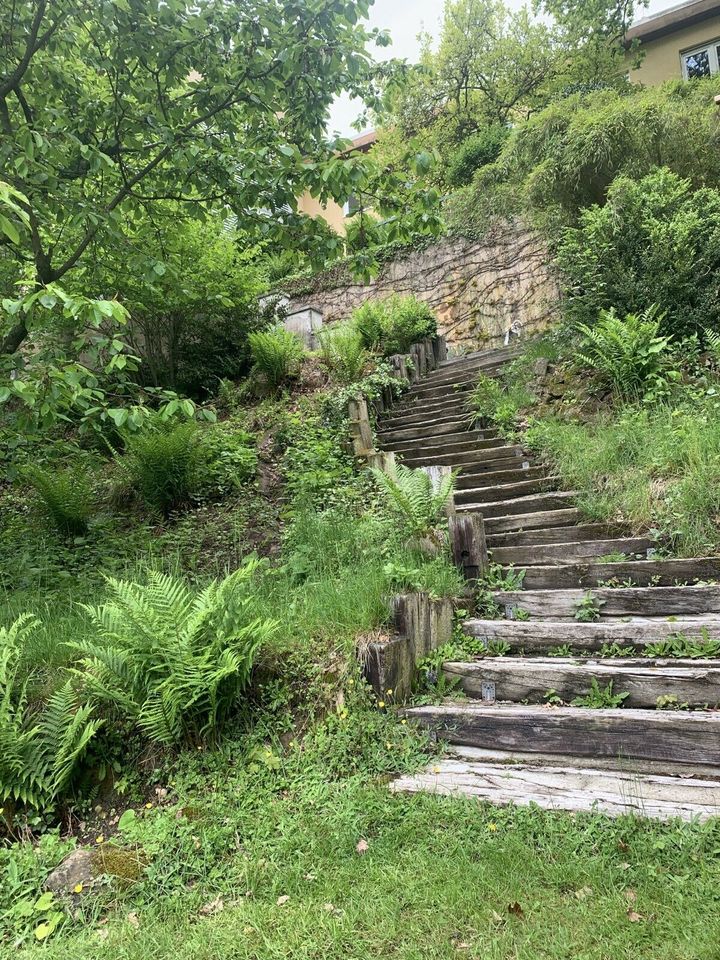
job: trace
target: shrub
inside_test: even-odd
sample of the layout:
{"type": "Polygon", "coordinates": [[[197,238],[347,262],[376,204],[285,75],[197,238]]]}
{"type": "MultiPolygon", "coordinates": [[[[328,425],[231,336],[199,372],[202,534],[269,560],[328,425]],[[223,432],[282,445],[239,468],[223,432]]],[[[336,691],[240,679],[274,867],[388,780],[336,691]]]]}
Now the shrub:
{"type": "Polygon", "coordinates": [[[257,467],[257,456],[254,437],[249,433],[225,424],[217,424],[205,428],[199,436],[199,449],[193,488],[193,492],[198,496],[221,497],[237,489],[254,475],[257,467]]]}
{"type": "Polygon", "coordinates": [[[435,336],[437,332],[436,318],[429,305],[412,296],[403,297],[398,295],[392,295],[386,299],[368,301],[353,312],[352,321],[362,338],[364,345],[369,349],[376,350],[386,356],[398,353],[405,353],[412,344],[425,338],[435,336]]]}
{"type": "Polygon", "coordinates": [[[72,644],[82,655],[82,676],[88,690],[122,717],[133,721],[151,742],[176,744],[216,735],[220,725],[234,707],[249,683],[254,659],[261,645],[275,633],[276,622],[255,616],[253,602],[247,591],[259,562],[251,559],[222,582],[213,581],[198,594],[178,580],[160,573],[149,573],[147,585],[107,578],[110,599],[101,606],[84,606],[95,629],[96,637],[72,644]]]}
{"type": "Polygon", "coordinates": [[[248,338],[255,369],[264,379],[271,390],[276,390],[284,383],[297,374],[304,352],[303,345],[297,336],[281,326],[269,331],[252,333],[248,338]]]}
{"type": "Polygon", "coordinates": [[[81,536],[86,532],[93,509],[93,491],[87,476],[83,471],[77,468],[69,468],[54,472],[30,465],[25,471],[25,475],[34,488],[40,500],[42,510],[47,519],[65,536],[81,536]]]}
{"type": "Polygon", "coordinates": [[[368,355],[364,345],[363,337],[358,329],[350,324],[340,324],[323,331],[320,337],[321,347],[324,361],[328,367],[342,383],[352,383],[360,379],[368,359],[368,355]]]}
{"type": "Polygon", "coordinates": [[[571,318],[591,325],[601,309],[615,307],[620,314],[641,312],[651,303],[660,303],[664,314],[663,332],[672,334],[703,333],[705,328],[720,329],[720,190],[707,188],[694,190],[691,183],[663,168],[637,181],[624,176],[612,183],[605,207],[594,206],[581,214],[579,227],[566,230],[558,251],[558,262],[564,275],[566,292],[565,312],[571,318]]]}
{"type": "Polygon", "coordinates": [[[576,362],[586,366],[593,371],[600,386],[609,388],[619,397],[626,400],[642,398],[661,376],[669,350],[670,338],[658,335],[663,318],[658,313],[658,307],[654,305],[641,314],[629,314],[622,320],[613,310],[602,311],[598,323],[593,327],[579,325],[578,329],[583,338],[580,348],[575,355],[576,362]]]}
{"type": "Polygon", "coordinates": [[[79,706],[71,681],[67,681],[42,704],[31,704],[28,695],[28,687],[33,675],[22,677],[20,667],[22,647],[39,624],[33,619],[25,615],[8,627],[0,627],[0,801],[15,801],[44,812],[67,792],[82,757],[102,722],[93,719],[91,706],[79,706]]]}
{"type": "Polygon", "coordinates": [[[201,458],[196,425],[191,422],[174,425],[166,425],[154,420],[147,428],[136,434],[129,434],[126,439],[126,453],[119,463],[132,488],[138,492],[147,505],[165,515],[189,502],[195,484],[197,468],[201,458]]]}
{"type": "Polygon", "coordinates": [[[500,125],[492,125],[468,137],[458,148],[447,164],[446,178],[451,186],[460,187],[471,183],[477,170],[495,161],[499,155],[505,142],[510,134],[508,128],[500,125]]]}
{"type": "Polygon", "coordinates": [[[455,476],[451,474],[444,475],[436,487],[429,472],[421,468],[413,469],[397,464],[388,473],[373,467],[372,472],[390,507],[401,519],[409,536],[417,538],[432,537],[441,521],[446,507],[453,493],[455,476]]]}

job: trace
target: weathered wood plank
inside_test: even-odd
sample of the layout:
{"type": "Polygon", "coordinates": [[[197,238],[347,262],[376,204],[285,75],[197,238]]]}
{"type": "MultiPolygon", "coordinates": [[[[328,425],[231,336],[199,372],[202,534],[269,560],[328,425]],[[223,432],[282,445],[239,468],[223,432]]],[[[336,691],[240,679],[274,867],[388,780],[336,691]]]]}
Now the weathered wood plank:
{"type": "Polygon", "coordinates": [[[623,553],[627,555],[641,554],[646,556],[648,550],[655,546],[654,540],[646,538],[624,538],[612,540],[591,539],[586,541],[575,541],[552,544],[537,544],[528,546],[492,547],[492,560],[497,563],[518,566],[572,564],[580,558],[600,557],[613,553],[623,553]]]}
{"type": "Polygon", "coordinates": [[[444,452],[460,453],[475,449],[475,444],[482,441],[496,439],[492,437],[487,437],[484,431],[478,430],[464,430],[456,434],[447,435],[440,438],[434,437],[426,439],[403,441],[398,442],[392,447],[397,453],[415,452],[425,454],[440,454],[444,452]]]}
{"type": "Polygon", "coordinates": [[[525,530],[507,533],[497,533],[488,537],[489,546],[500,547],[529,546],[539,544],[565,544],[571,542],[583,542],[594,539],[601,540],[608,540],[617,539],[627,535],[627,531],[619,526],[609,526],[602,524],[582,524],[569,527],[568,526],[534,530],[525,530]]]}
{"type": "Polygon", "coordinates": [[[443,423],[427,422],[423,424],[395,430],[383,431],[381,436],[383,442],[387,447],[396,441],[407,440],[413,440],[424,437],[429,438],[460,432],[464,429],[469,429],[469,423],[460,417],[443,423]]]}
{"type": "Polygon", "coordinates": [[[459,453],[445,451],[438,455],[429,456],[421,452],[405,452],[404,458],[407,462],[421,459],[425,463],[439,463],[450,466],[460,466],[481,463],[486,459],[496,461],[501,460],[505,462],[522,462],[525,457],[520,447],[509,445],[499,444],[495,441],[479,441],[477,448],[459,453]],[[485,446],[492,443],[492,447],[485,446]]]}
{"type": "Polygon", "coordinates": [[[574,618],[579,605],[587,595],[591,596],[600,603],[600,620],[610,617],[687,615],[692,616],[720,613],[720,587],[716,585],[699,585],[687,587],[659,587],[597,588],[590,590],[569,589],[565,590],[528,590],[508,592],[496,591],[493,595],[497,603],[506,610],[506,615],[512,617],[513,609],[520,608],[532,617],[558,619],[574,618]]]}
{"type": "MultiPolygon", "coordinates": [[[[498,448],[500,452],[490,451],[482,451],[462,457],[455,457],[451,455],[442,455],[438,459],[441,463],[458,468],[466,467],[476,472],[483,471],[492,471],[516,467],[521,468],[529,464],[522,454],[518,454],[515,448],[498,448]],[[492,459],[485,459],[486,455],[492,459]]],[[[403,460],[406,464],[426,464],[429,458],[411,453],[402,454],[403,460]]]]}
{"type": "Polygon", "coordinates": [[[482,517],[478,515],[467,515],[459,516],[455,512],[449,519],[449,530],[451,549],[454,562],[469,583],[476,583],[488,570],[488,554],[485,541],[484,525],[482,517]]]}
{"type": "Polygon", "coordinates": [[[482,512],[485,520],[501,517],[506,517],[535,511],[540,512],[546,512],[554,509],[563,509],[571,505],[578,493],[572,491],[560,491],[520,497],[513,499],[480,504],[468,503],[462,504],[461,509],[468,512],[476,510],[482,512]]]}
{"type": "Polygon", "coordinates": [[[562,645],[568,645],[575,651],[596,651],[606,644],[641,647],[662,641],[675,634],[679,633],[691,639],[702,639],[706,634],[709,639],[720,639],[720,617],[706,617],[693,618],[647,619],[639,621],[607,620],[594,623],[585,623],[572,620],[492,620],[472,619],[463,623],[463,631],[469,635],[486,641],[499,640],[508,643],[513,651],[523,651],[527,653],[542,653],[562,645]]]}
{"type": "Polygon", "coordinates": [[[609,659],[520,657],[490,657],[474,662],[446,662],[443,666],[444,675],[459,683],[459,688],[470,697],[487,700],[539,703],[547,702],[548,690],[566,702],[588,693],[594,680],[602,690],[612,683],[614,694],[628,694],[622,707],[655,708],[659,698],[668,695],[676,697],[678,703],[694,707],[720,704],[720,660],[699,660],[695,661],[640,658],[609,659]]]}
{"type": "Polygon", "coordinates": [[[598,811],[610,816],[634,815],[662,820],[680,818],[685,820],[706,819],[720,815],[720,782],[716,779],[687,779],[658,775],[641,775],[574,767],[570,764],[563,768],[520,764],[509,766],[478,761],[472,762],[450,757],[441,760],[422,773],[400,777],[390,783],[390,789],[395,792],[428,792],[452,796],[474,797],[499,805],[513,804],[523,806],[534,804],[546,809],[579,812],[598,811]]]}
{"type": "Polygon", "coordinates": [[[406,716],[435,731],[438,735],[452,743],[498,749],[586,756],[622,756],[644,760],[667,760],[687,764],[699,763],[720,767],[720,714],[666,711],[508,705],[458,704],[449,702],[440,705],[411,708],[403,712],[406,716]]]}
{"type": "Polygon", "coordinates": [[[525,480],[537,479],[545,476],[545,470],[541,467],[532,468],[528,465],[528,461],[522,461],[518,464],[512,461],[505,469],[481,472],[474,471],[471,467],[461,467],[456,483],[457,489],[464,489],[481,486],[484,484],[501,486],[525,480]]]}
{"type": "Polygon", "coordinates": [[[720,579],[720,558],[693,558],[677,560],[652,560],[609,563],[594,563],[557,566],[535,566],[528,569],[523,585],[529,590],[555,589],[567,587],[594,587],[609,581],[626,582],[639,586],[666,586],[720,579]]]}
{"type": "Polygon", "coordinates": [[[578,523],[582,518],[581,512],[576,508],[569,508],[561,510],[544,511],[493,518],[485,518],[487,537],[509,532],[517,532],[538,529],[545,530],[554,527],[567,527],[578,523]]]}

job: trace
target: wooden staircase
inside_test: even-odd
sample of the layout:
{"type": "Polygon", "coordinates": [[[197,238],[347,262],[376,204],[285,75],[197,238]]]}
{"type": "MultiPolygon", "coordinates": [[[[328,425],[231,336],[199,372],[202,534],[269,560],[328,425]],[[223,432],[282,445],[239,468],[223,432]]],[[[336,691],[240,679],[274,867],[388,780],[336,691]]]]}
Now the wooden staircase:
{"type": "Polygon", "coordinates": [[[443,672],[462,696],[436,706],[410,707],[405,713],[449,743],[450,754],[423,774],[396,779],[391,789],[473,795],[493,802],[525,804],[576,811],[598,809],[611,815],[632,812],[654,817],[705,818],[720,813],[720,682],[720,559],[657,560],[652,538],[631,535],[616,525],[587,522],[573,503],[576,495],[532,460],[520,446],[473,425],[466,402],[479,374],[496,376],[515,353],[507,349],[477,353],[448,361],[412,388],[379,427],[380,444],[409,466],[451,466],[459,471],[455,497],[456,512],[482,514],[491,562],[501,565],[504,582],[522,582],[521,588],[491,591],[490,601],[498,617],[467,620],[463,630],[482,648],[504,655],[484,655],[468,662],[444,664],[443,672]],[[619,695],[623,706],[571,706],[572,701],[613,703],[619,695]]]}

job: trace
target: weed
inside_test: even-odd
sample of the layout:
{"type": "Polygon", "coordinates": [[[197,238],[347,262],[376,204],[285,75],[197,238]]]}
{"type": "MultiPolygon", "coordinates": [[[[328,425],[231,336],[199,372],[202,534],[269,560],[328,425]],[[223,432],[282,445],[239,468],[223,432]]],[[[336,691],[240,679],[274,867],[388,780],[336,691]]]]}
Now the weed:
{"type": "Polygon", "coordinates": [[[88,523],[93,511],[93,491],[85,471],[77,467],[70,467],[54,472],[34,466],[28,466],[25,470],[25,475],[34,488],[40,500],[42,511],[46,517],[62,535],[73,537],[84,535],[87,531],[88,523]]]}
{"type": "Polygon", "coordinates": [[[680,702],[678,696],[671,694],[665,694],[658,697],[656,701],[656,709],[661,710],[688,710],[690,705],[686,702],[680,702]]]}
{"type": "Polygon", "coordinates": [[[597,598],[590,592],[584,594],[583,598],[575,604],[575,619],[580,622],[596,622],[600,620],[602,608],[606,601],[597,598]]]}
{"type": "Polygon", "coordinates": [[[569,644],[562,644],[548,649],[547,655],[551,657],[570,657],[574,656],[574,652],[572,648],[569,644]]]}
{"type": "Polygon", "coordinates": [[[643,655],[648,657],[661,658],[712,659],[720,656],[720,639],[710,639],[707,629],[703,627],[700,638],[690,638],[681,633],[675,633],[670,635],[664,640],[649,644],[644,648],[643,655]]]}
{"type": "Polygon", "coordinates": [[[574,698],[571,702],[573,706],[586,707],[600,709],[621,707],[624,701],[629,696],[628,692],[621,693],[617,694],[613,693],[613,680],[609,681],[606,687],[600,689],[596,677],[591,680],[591,687],[587,694],[574,698]]]}

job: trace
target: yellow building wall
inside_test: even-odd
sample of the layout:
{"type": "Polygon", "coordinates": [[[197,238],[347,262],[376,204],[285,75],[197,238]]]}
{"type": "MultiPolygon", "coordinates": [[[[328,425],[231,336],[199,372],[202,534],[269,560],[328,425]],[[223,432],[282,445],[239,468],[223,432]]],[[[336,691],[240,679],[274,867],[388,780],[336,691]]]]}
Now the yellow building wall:
{"type": "Polygon", "coordinates": [[[670,79],[681,79],[683,75],[680,57],[681,52],[701,46],[711,40],[720,39],[720,15],[691,26],[680,29],[667,36],[641,44],[641,49],[645,55],[640,67],[630,71],[630,78],[633,82],[651,86],[658,85],[670,79]]]}
{"type": "Polygon", "coordinates": [[[331,200],[328,204],[323,204],[307,192],[298,199],[298,211],[312,218],[322,217],[339,235],[344,236],[346,232],[345,223],[345,214],[343,209],[339,204],[331,200]]]}

